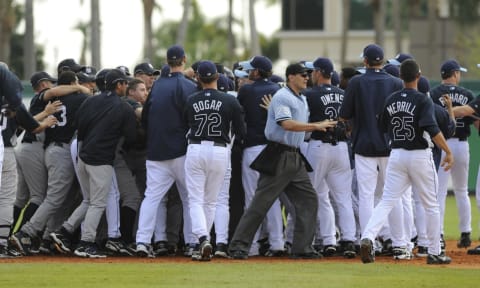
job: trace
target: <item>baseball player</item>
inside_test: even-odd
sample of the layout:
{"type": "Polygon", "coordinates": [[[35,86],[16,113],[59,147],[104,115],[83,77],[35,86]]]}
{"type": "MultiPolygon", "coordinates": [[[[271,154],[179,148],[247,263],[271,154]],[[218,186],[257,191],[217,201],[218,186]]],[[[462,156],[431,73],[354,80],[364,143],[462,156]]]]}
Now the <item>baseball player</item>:
{"type": "Polygon", "coordinates": [[[209,261],[212,254],[212,246],[208,240],[215,216],[217,198],[223,184],[230,160],[230,148],[226,146],[230,141],[230,128],[237,138],[242,139],[246,133],[243,121],[242,108],[236,99],[225,93],[217,90],[217,83],[218,76],[217,69],[214,63],[209,61],[203,61],[198,65],[197,76],[204,90],[190,96],[187,101],[185,113],[190,129],[188,137],[189,141],[185,162],[185,173],[189,199],[190,215],[192,223],[192,231],[199,240],[199,253],[192,256],[193,260],[209,261]]]}
{"type": "MultiPolygon", "coordinates": [[[[73,164],[70,153],[70,143],[73,137],[76,127],[74,121],[77,110],[83,102],[87,98],[86,94],[76,92],[61,97],[62,102],[61,111],[53,115],[59,120],[55,126],[46,130],[45,137],[45,162],[48,173],[48,185],[45,199],[36,211],[30,220],[24,224],[20,230],[11,237],[12,241],[21,253],[25,254],[29,253],[29,249],[32,245],[32,241],[39,242],[38,233],[44,229],[48,221],[59,211],[67,196],[73,182],[75,175],[73,164]]],[[[66,71],[61,73],[57,83],[60,85],[78,85],[78,79],[73,71],[66,71]]],[[[46,227],[51,230],[44,232],[48,235],[56,230],[57,227],[46,227]]]]}
{"type": "MultiPolygon", "coordinates": [[[[243,61],[239,63],[243,70],[248,72],[249,79],[253,81],[251,84],[244,84],[238,91],[237,98],[245,112],[245,120],[247,128],[247,134],[244,143],[244,147],[242,163],[242,181],[245,194],[245,210],[249,206],[254,196],[260,174],[249,166],[265,147],[268,142],[264,132],[267,119],[267,111],[261,107],[262,99],[265,95],[272,95],[281,88],[279,85],[269,80],[269,78],[272,74],[272,64],[270,58],[263,56],[256,56],[247,61],[243,61]]],[[[281,212],[280,200],[278,198],[267,213],[264,223],[268,232],[269,251],[266,251],[267,256],[279,256],[284,254],[283,223],[281,212]]],[[[259,237],[259,231],[256,232],[252,247],[255,247],[259,237]]],[[[252,248],[251,254],[259,253],[252,248]]]]}
{"type": "MultiPolygon", "coordinates": [[[[317,238],[322,240],[324,256],[332,256],[336,253],[335,224],[335,218],[330,196],[338,209],[342,248],[344,257],[353,258],[356,254],[354,245],[355,237],[355,222],[351,197],[352,192],[351,187],[352,178],[345,129],[337,128],[325,132],[319,131],[312,132],[308,147],[306,156],[315,171],[308,174],[317,193],[319,206],[317,220],[318,231],[317,238]]],[[[327,58],[318,58],[313,62],[306,62],[305,66],[313,70],[312,74],[313,88],[305,92],[310,112],[309,122],[322,121],[328,119],[337,120],[340,107],[344,97],[344,91],[330,84],[334,69],[332,62],[327,58]]]]}
{"type": "MultiPolygon", "coordinates": [[[[35,133],[40,132],[56,123],[56,119],[52,117],[47,119],[41,123],[38,123],[27,111],[21,100],[22,87],[19,79],[12,73],[8,69],[7,65],[0,65],[0,95],[2,98],[2,103],[8,104],[10,109],[14,112],[18,123],[27,130],[35,133]]],[[[13,206],[15,198],[14,191],[10,190],[8,191],[0,190],[3,193],[8,193],[4,195],[2,194],[0,198],[0,258],[8,258],[18,256],[8,248],[7,239],[10,233],[10,228],[12,224],[13,212],[13,206]]],[[[3,163],[3,151],[4,153],[3,137],[0,137],[0,167],[3,163]]]]}
{"type": "MultiPolygon", "coordinates": [[[[475,99],[466,105],[458,106],[454,107],[453,110],[455,117],[463,117],[472,116],[476,118],[478,118],[480,114],[480,96],[477,96],[475,99]]],[[[468,250],[467,253],[471,255],[480,255],[480,245],[468,250]]],[[[478,191],[479,191],[478,186],[478,180],[477,182],[477,192],[476,196],[477,200],[477,206],[480,203],[478,191]]]]}
{"type": "MultiPolygon", "coordinates": [[[[365,74],[354,77],[350,80],[341,106],[339,115],[341,119],[353,119],[352,144],[354,153],[359,199],[359,213],[360,229],[364,230],[373,210],[375,197],[382,193],[385,172],[390,148],[384,135],[378,128],[378,115],[382,112],[384,100],[393,92],[403,89],[403,85],[401,80],[390,75],[382,69],[384,54],[382,48],[374,43],[365,47],[363,51],[363,59],[366,69],[365,74]]],[[[391,235],[394,246],[402,247],[402,243],[403,235],[391,235]]],[[[399,204],[390,215],[400,215],[402,208],[399,204]]]]}
{"type": "Polygon", "coordinates": [[[142,112],[142,123],[147,131],[147,188],[140,208],[138,229],[136,234],[137,254],[143,256],[149,256],[151,252],[151,241],[157,218],[157,212],[159,204],[165,196],[171,185],[175,182],[179,191],[183,205],[184,231],[185,243],[196,245],[196,240],[192,233],[189,211],[187,191],[185,185],[185,174],[184,165],[187,142],[186,136],[188,129],[183,113],[187,97],[196,91],[195,85],[184,77],[182,73],[187,58],[182,46],[174,45],[167,50],[167,60],[170,70],[168,77],[160,77],[154,84],[142,112]]]}
{"type": "MultiPolygon", "coordinates": [[[[456,126],[455,135],[446,141],[451,149],[456,161],[451,171],[445,171],[440,169],[438,173],[439,181],[439,187],[438,198],[440,203],[441,221],[441,230],[443,236],[443,226],[445,214],[445,204],[447,193],[449,176],[451,176],[453,188],[457,204],[459,219],[460,220],[459,227],[461,234],[460,238],[457,244],[459,248],[463,247],[465,248],[471,246],[470,232],[471,234],[471,204],[468,195],[468,177],[469,161],[470,157],[469,150],[468,136],[470,136],[470,126],[473,122],[473,118],[468,117],[463,118],[459,117],[456,120],[456,126]]],[[[445,106],[442,95],[447,94],[452,101],[453,107],[464,105],[472,101],[474,97],[471,91],[459,86],[462,72],[466,72],[466,69],[460,66],[456,60],[446,60],[441,67],[441,74],[442,80],[441,84],[433,88],[430,92],[433,102],[445,106]]]]}
{"type": "MultiPolygon", "coordinates": [[[[440,218],[439,205],[436,199],[437,177],[431,151],[432,140],[446,153],[441,165],[446,171],[453,166],[453,156],[434,118],[433,102],[424,94],[417,91],[417,85],[420,74],[419,66],[413,59],[403,61],[400,67],[400,77],[404,82],[405,88],[394,93],[386,99],[380,121],[382,131],[387,132],[391,142],[392,150],[390,155],[386,173],[384,192],[378,205],[374,208],[373,213],[362,234],[360,254],[363,263],[372,263],[375,259],[373,248],[373,241],[383,225],[387,220],[387,216],[397,204],[404,192],[412,185],[419,193],[426,213],[427,231],[429,242],[427,264],[449,264],[452,260],[440,251],[440,218]]],[[[402,217],[389,217],[392,227],[403,228],[402,217]]]]}

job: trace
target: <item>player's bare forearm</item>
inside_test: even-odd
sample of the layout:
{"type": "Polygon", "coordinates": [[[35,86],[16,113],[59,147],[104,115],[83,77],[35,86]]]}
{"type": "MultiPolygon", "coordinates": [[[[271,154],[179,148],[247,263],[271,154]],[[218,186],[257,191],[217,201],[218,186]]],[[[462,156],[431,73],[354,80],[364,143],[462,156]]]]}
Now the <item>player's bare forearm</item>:
{"type": "Polygon", "coordinates": [[[443,158],[441,163],[441,167],[443,167],[445,171],[447,171],[453,166],[454,160],[453,156],[449,147],[442,133],[440,132],[435,135],[432,139],[436,145],[442,149],[445,153],[445,157],[443,158]]]}
{"type": "Polygon", "coordinates": [[[464,106],[456,106],[452,108],[453,113],[456,118],[459,118],[467,116],[473,115],[475,111],[474,110],[473,108],[467,105],[462,105],[464,106]]]}
{"type": "Polygon", "coordinates": [[[289,119],[290,120],[285,120],[281,122],[281,124],[282,128],[288,131],[294,131],[299,132],[303,131],[307,132],[318,131],[326,131],[327,128],[335,127],[337,121],[327,120],[322,121],[318,122],[307,123],[301,122],[295,120],[289,119]]]}
{"type": "Polygon", "coordinates": [[[43,98],[44,101],[48,101],[55,97],[65,96],[66,95],[77,92],[90,95],[92,93],[90,89],[84,86],[77,84],[73,85],[60,85],[52,88],[46,91],[43,98]]]}

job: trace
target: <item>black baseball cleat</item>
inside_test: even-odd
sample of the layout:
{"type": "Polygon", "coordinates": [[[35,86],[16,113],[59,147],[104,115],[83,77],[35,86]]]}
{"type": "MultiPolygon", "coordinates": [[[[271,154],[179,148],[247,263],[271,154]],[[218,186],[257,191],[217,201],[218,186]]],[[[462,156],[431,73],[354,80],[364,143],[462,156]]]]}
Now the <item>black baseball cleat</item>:
{"type": "Polygon", "coordinates": [[[375,256],[373,248],[373,244],[371,240],[367,238],[363,238],[361,241],[360,246],[360,255],[361,259],[364,264],[371,263],[373,263],[375,260],[375,256]]]}
{"type": "Polygon", "coordinates": [[[292,253],[290,256],[291,259],[322,259],[323,257],[323,255],[322,254],[315,251],[311,251],[313,252],[301,253],[292,253]]]}
{"type": "Polygon", "coordinates": [[[240,250],[229,250],[231,258],[238,260],[244,260],[248,259],[248,252],[247,252],[240,250]]]}
{"type": "Polygon", "coordinates": [[[32,244],[32,240],[30,236],[22,231],[18,231],[18,232],[13,234],[10,239],[12,247],[13,247],[23,255],[28,255],[32,244]]]}
{"type": "Polygon", "coordinates": [[[467,254],[472,255],[480,255],[480,245],[472,249],[467,250],[467,254]]]}
{"type": "Polygon", "coordinates": [[[468,232],[462,232],[461,235],[460,239],[457,243],[457,247],[460,248],[466,248],[471,246],[471,241],[470,234],[472,233],[468,232]]]}
{"type": "Polygon", "coordinates": [[[438,265],[446,264],[450,264],[451,262],[451,258],[447,256],[443,253],[439,254],[441,255],[435,255],[429,254],[427,257],[427,264],[438,265]]]}

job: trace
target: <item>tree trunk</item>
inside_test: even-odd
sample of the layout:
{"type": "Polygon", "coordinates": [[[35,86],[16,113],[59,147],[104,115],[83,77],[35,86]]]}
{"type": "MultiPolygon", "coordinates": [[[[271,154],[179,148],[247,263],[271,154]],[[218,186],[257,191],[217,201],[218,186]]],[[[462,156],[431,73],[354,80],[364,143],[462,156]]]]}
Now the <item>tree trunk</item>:
{"type": "Polygon", "coordinates": [[[191,0],[183,0],[183,12],[182,19],[178,28],[176,43],[177,44],[184,46],[186,34],[187,33],[189,18],[189,13],[191,4],[191,0]]]}
{"type": "Polygon", "coordinates": [[[394,34],[395,36],[395,50],[397,54],[402,52],[401,42],[402,38],[401,25],[400,1],[398,0],[393,0],[392,7],[394,12],[393,15],[394,34]]]}
{"type": "Polygon", "coordinates": [[[227,49],[228,57],[229,61],[232,61],[234,57],[235,41],[234,35],[233,32],[233,0],[229,0],[228,13],[228,51],[227,49]]]}
{"type": "Polygon", "coordinates": [[[375,40],[374,42],[378,45],[382,47],[384,46],[384,42],[385,22],[385,1],[381,0],[376,0],[372,2],[373,10],[374,26],[375,36],[375,40]]]}
{"type": "Polygon", "coordinates": [[[35,48],[34,33],[34,22],[33,11],[34,7],[33,0],[26,0],[25,5],[25,25],[24,48],[24,59],[23,68],[24,74],[22,78],[27,80],[36,70],[35,48]]]}
{"type": "Polygon", "coordinates": [[[144,14],[144,50],[144,58],[149,60],[147,61],[152,61],[154,57],[153,56],[153,45],[152,41],[153,37],[152,24],[152,15],[155,2],[155,0],[142,0],[143,4],[144,14]]]}
{"type": "MultiPolygon", "coordinates": [[[[428,0],[428,41],[427,43],[428,47],[428,51],[436,51],[434,50],[439,48],[437,47],[436,46],[436,39],[435,34],[437,22],[436,19],[436,15],[437,1],[435,0],[428,0]]],[[[435,56],[436,53],[431,52],[433,53],[428,53],[428,62],[429,67],[428,71],[433,75],[433,71],[435,71],[434,66],[434,64],[437,65],[437,62],[435,62],[436,57],[435,56]]]]}
{"type": "Polygon", "coordinates": [[[101,28],[100,15],[99,0],[91,0],[91,39],[90,43],[91,47],[91,65],[99,70],[101,67],[101,28]]]}
{"type": "Polygon", "coordinates": [[[261,55],[261,48],[260,46],[258,32],[256,27],[256,23],[254,10],[255,0],[249,0],[249,24],[250,28],[251,44],[251,55],[253,56],[257,55],[261,55]]]}
{"type": "Polygon", "coordinates": [[[13,0],[1,0],[0,3],[0,60],[8,64],[10,58],[10,54],[11,36],[13,32],[15,21],[15,14],[12,8],[13,0]]]}
{"type": "Polygon", "coordinates": [[[348,42],[348,35],[350,19],[350,0],[343,0],[343,19],[342,28],[341,49],[341,67],[345,67],[346,65],[346,58],[348,42]]]}

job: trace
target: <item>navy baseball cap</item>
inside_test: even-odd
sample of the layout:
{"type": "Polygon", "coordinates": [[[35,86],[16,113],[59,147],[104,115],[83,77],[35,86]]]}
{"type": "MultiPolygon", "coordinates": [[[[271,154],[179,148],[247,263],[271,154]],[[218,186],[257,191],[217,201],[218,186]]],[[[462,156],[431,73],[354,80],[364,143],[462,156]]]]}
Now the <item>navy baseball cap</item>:
{"type": "Polygon", "coordinates": [[[180,59],[185,56],[185,52],[182,46],[178,45],[173,45],[175,46],[171,46],[167,51],[167,59],[170,60],[176,60],[180,59]]]}
{"type": "Polygon", "coordinates": [[[223,74],[219,74],[219,78],[217,80],[217,89],[223,92],[228,92],[230,87],[229,83],[229,79],[225,76],[223,74]]]}
{"type": "Polygon", "coordinates": [[[95,82],[96,78],[96,76],[94,75],[90,75],[82,71],[76,73],[76,75],[79,81],[79,83],[84,83],[95,82]]]}
{"type": "Polygon", "coordinates": [[[422,76],[421,75],[417,84],[417,88],[419,92],[426,94],[430,91],[430,86],[429,81],[426,77],[422,76]]]}
{"type": "Polygon", "coordinates": [[[31,76],[30,81],[32,87],[36,87],[40,82],[45,81],[49,81],[53,83],[57,82],[57,79],[50,76],[47,72],[41,71],[40,72],[36,72],[31,76]]]}
{"type": "Polygon", "coordinates": [[[378,45],[374,44],[368,44],[364,49],[362,55],[362,57],[372,61],[378,61],[383,60],[384,56],[384,52],[382,48],[378,45]]]}
{"type": "Polygon", "coordinates": [[[293,75],[305,73],[309,70],[303,63],[299,62],[300,63],[294,63],[287,66],[286,71],[286,77],[288,78],[289,75],[293,75]]]}
{"type": "Polygon", "coordinates": [[[105,83],[107,88],[110,87],[118,82],[123,81],[129,82],[129,78],[122,70],[118,69],[112,69],[106,73],[105,78],[105,83]]]}
{"type": "Polygon", "coordinates": [[[402,62],[408,59],[413,59],[413,56],[409,54],[405,53],[399,53],[393,58],[388,60],[387,62],[393,65],[400,66],[402,62]]]}
{"type": "Polygon", "coordinates": [[[318,57],[314,62],[305,62],[305,67],[309,69],[313,69],[318,70],[325,74],[332,75],[332,74],[334,70],[333,63],[327,58],[318,57]]]}
{"type": "Polygon", "coordinates": [[[122,66],[117,66],[116,69],[119,69],[123,71],[127,76],[131,76],[131,74],[128,67],[121,65],[122,66]]]}
{"type": "Polygon", "coordinates": [[[85,66],[79,65],[74,59],[70,58],[69,58],[61,61],[57,66],[57,70],[58,74],[59,74],[64,71],[72,71],[76,73],[77,72],[81,71],[85,66]]]}
{"type": "Polygon", "coordinates": [[[239,64],[242,68],[242,69],[246,71],[258,69],[262,70],[266,72],[270,72],[272,69],[272,64],[271,60],[267,57],[263,56],[255,56],[250,59],[250,60],[239,62],[239,64]]]}
{"type": "Polygon", "coordinates": [[[162,66],[161,71],[160,77],[168,77],[168,76],[170,73],[170,66],[166,64],[162,66]]]}
{"type": "Polygon", "coordinates": [[[442,75],[445,74],[455,71],[467,72],[467,69],[463,67],[461,67],[457,61],[453,59],[451,59],[444,62],[441,67],[441,73],[442,75]]]}
{"type": "Polygon", "coordinates": [[[135,66],[134,71],[134,75],[139,74],[156,75],[160,75],[160,71],[155,69],[154,69],[153,65],[147,62],[143,62],[145,63],[141,63],[135,66]]]}
{"type": "Polygon", "coordinates": [[[201,61],[203,62],[199,63],[197,71],[198,75],[203,78],[207,78],[217,74],[217,68],[215,64],[213,62],[209,61],[201,61]]]}
{"type": "Polygon", "coordinates": [[[334,70],[331,76],[331,85],[334,86],[339,86],[340,82],[340,78],[338,73],[335,71],[334,70]]]}
{"type": "Polygon", "coordinates": [[[387,73],[393,76],[398,78],[400,75],[400,71],[397,65],[396,64],[388,63],[383,68],[387,73]]]}

